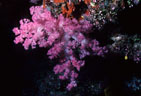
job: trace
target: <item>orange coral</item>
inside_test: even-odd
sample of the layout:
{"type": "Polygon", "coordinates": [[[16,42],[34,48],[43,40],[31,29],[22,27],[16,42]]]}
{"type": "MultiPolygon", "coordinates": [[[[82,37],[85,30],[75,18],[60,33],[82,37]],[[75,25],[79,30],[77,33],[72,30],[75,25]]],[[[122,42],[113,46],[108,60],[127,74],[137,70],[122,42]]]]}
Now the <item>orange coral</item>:
{"type": "Polygon", "coordinates": [[[54,3],[63,3],[67,0],[54,0],[54,3]]]}
{"type": "Polygon", "coordinates": [[[49,0],[43,0],[43,8],[46,8],[46,3],[51,1],[49,0]]]}
{"type": "Polygon", "coordinates": [[[84,0],[85,4],[90,4],[91,0],[84,0]]]}
{"type": "Polygon", "coordinates": [[[46,0],[43,0],[43,8],[46,8],[46,0]]]}
{"type": "Polygon", "coordinates": [[[70,16],[72,13],[74,9],[75,8],[73,3],[68,4],[70,3],[68,1],[67,4],[68,10],[64,7],[66,6],[62,6],[62,14],[65,15],[67,16],[65,17],[70,17],[70,16]]]}

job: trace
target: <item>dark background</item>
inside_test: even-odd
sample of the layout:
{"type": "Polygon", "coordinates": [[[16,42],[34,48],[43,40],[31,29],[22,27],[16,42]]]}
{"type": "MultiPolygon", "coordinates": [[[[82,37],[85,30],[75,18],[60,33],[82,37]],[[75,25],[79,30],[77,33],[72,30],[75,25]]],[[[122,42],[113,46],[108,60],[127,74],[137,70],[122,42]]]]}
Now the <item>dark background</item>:
{"type": "MultiPolygon", "coordinates": [[[[51,69],[49,65],[51,61],[50,62],[46,55],[47,49],[39,48],[32,50],[25,51],[23,47],[20,44],[16,45],[13,42],[14,38],[15,38],[14,34],[12,30],[15,26],[19,26],[19,20],[25,18],[30,18],[29,9],[31,5],[34,5],[30,3],[29,4],[29,0],[5,0],[1,1],[0,2],[0,8],[1,16],[0,20],[4,32],[8,33],[8,43],[7,41],[8,46],[7,55],[6,66],[10,69],[8,74],[9,80],[9,82],[12,84],[13,90],[14,88],[13,92],[19,96],[21,96],[21,93],[24,88],[32,88],[33,86],[33,80],[34,74],[43,71],[50,69],[51,69]]],[[[133,75],[138,76],[140,76],[141,71],[139,71],[141,67],[140,68],[140,64],[136,64],[131,60],[124,61],[124,57],[123,57],[118,54],[110,54],[110,53],[103,59],[99,57],[90,57],[86,58],[86,64],[84,68],[82,68],[79,79],[84,81],[88,79],[105,80],[105,86],[109,84],[112,84],[116,86],[119,86],[119,90],[121,88],[123,81],[130,79],[133,75]]],[[[119,24],[117,25],[111,24],[107,24],[106,26],[100,34],[96,34],[99,36],[96,38],[100,39],[101,43],[106,44],[110,35],[109,30],[111,30],[110,32],[114,31],[119,28],[121,28],[121,33],[125,33],[129,35],[140,34],[140,23],[141,19],[140,10],[140,5],[133,8],[127,9],[119,13],[118,18],[119,24]]]]}

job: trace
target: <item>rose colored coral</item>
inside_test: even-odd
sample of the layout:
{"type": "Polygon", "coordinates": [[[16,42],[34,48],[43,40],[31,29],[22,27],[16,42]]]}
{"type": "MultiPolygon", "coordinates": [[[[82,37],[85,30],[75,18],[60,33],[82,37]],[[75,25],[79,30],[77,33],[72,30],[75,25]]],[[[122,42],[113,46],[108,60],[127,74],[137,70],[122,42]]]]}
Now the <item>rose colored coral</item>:
{"type": "Polygon", "coordinates": [[[85,62],[86,61],[82,60],[85,56],[90,55],[97,55],[102,56],[107,52],[105,48],[103,47],[99,47],[99,43],[95,40],[91,40],[84,35],[84,34],[88,34],[89,30],[91,30],[92,26],[89,22],[84,20],[78,21],[74,18],[75,19],[64,18],[62,14],[59,15],[58,18],[54,18],[49,11],[39,6],[34,6],[30,8],[30,12],[32,16],[32,21],[31,21],[27,19],[20,20],[20,28],[15,27],[13,30],[14,34],[15,32],[16,37],[14,41],[17,44],[21,42],[26,50],[31,46],[31,48],[36,48],[37,44],[40,47],[50,47],[50,48],[47,53],[48,54],[50,59],[59,58],[60,58],[60,63],[55,66],[54,69],[55,74],[59,74],[59,78],[63,80],[67,79],[71,81],[70,82],[67,87],[68,90],[71,90],[72,88],[77,86],[77,84],[75,80],[78,76],[78,73],[83,65],[84,67],[85,62]],[[75,50],[76,51],[80,52],[79,53],[80,58],[76,58],[75,50]],[[75,70],[77,71],[75,73],[74,69],[75,70]]]}

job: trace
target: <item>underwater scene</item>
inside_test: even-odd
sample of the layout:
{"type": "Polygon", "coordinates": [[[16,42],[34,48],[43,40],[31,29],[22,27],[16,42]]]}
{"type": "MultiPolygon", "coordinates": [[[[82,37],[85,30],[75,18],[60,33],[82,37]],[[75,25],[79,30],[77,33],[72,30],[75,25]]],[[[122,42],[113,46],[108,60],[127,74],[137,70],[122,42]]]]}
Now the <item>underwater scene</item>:
{"type": "Polygon", "coordinates": [[[9,77],[12,84],[14,96],[141,96],[141,28],[140,30],[141,22],[141,0],[8,0],[4,0],[0,2],[1,21],[4,31],[8,33],[8,59],[6,65],[10,68],[9,75],[12,77],[9,77]]]}

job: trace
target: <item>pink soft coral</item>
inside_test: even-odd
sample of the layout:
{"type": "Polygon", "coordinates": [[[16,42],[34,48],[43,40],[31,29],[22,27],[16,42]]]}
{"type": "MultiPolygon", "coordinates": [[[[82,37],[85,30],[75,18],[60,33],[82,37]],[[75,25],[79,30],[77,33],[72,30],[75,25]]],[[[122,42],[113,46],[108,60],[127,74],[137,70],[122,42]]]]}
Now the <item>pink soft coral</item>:
{"type": "Polygon", "coordinates": [[[62,14],[59,15],[58,18],[54,18],[49,11],[39,6],[35,6],[30,8],[30,12],[32,16],[32,21],[31,21],[27,19],[20,20],[20,28],[14,27],[13,31],[17,37],[16,37],[14,41],[17,44],[21,42],[26,50],[31,46],[31,48],[36,48],[37,44],[40,47],[50,47],[50,48],[47,53],[48,54],[50,59],[54,59],[55,58],[60,57],[60,64],[57,64],[54,68],[55,75],[56,74],[60,74],[59,78],[63,80],[67,79],[71,80],[67,87],[68,90],[72,90],[70,89],[77,86],[75,79],[78,77],[78,73],[74,71],[76,68],[76,71],[80,71],[80,67],[84,66],[85,62],[86,61],[82,60],[85,56],[90,55],[97,55],[102,56],[107,52],[105,48],[106,47],[99,47],[99,45],[98,41],[89,39],[83,34],[87,34],[92,27],[92,26],[89,22],[84,20],[78,21],[75,18],[73,19],[64,18],[62,14]],[[75,50],[76,51],[80,52],[79,53],[80,58],[76,58],[75,50]]]}

